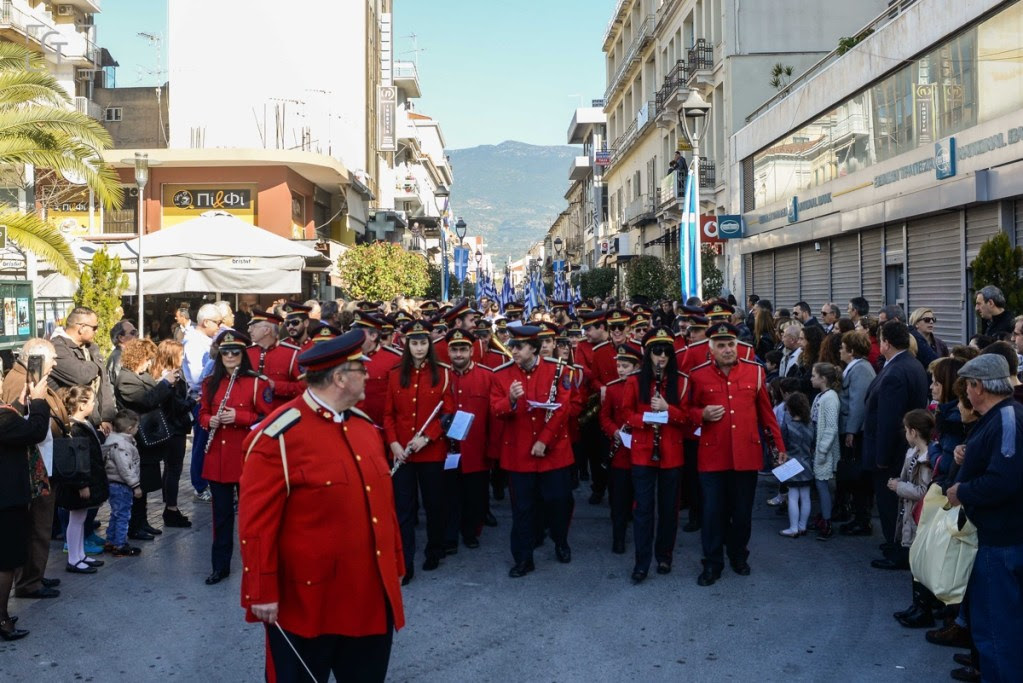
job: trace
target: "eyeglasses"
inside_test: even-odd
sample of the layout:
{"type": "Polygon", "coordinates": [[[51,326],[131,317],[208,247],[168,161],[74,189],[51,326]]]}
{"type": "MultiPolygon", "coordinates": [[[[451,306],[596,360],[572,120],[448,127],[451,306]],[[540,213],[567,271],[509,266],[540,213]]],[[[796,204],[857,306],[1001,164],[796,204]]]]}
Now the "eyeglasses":
{"type": "Polygon", "coordinates": [[[920,318],[920,322],[929,323],[936,323],[937,321],[936,317],[927,316],[929,317],[924,317],[920,318]]]}
{"type": "Polygon", "coordinates": [[[301,319],[293,318],[285,321],[285,325],[289,327],[295,327],[300,325],[304,321],[301,319]]]}
{"type": "Polygon", "coordinates": [[[355,372],[361,374],[368,374],[368,370],[363,366],[350,366],[342,368],[342,372],[355,372]]]}
{"type": "Polygon", "coordinates": [[[220,349],[220,356],[240,356],[242,353],[242,349],[220,349]]]}
{"type": "Polygon", "coordinates": [[[625,330],[626,326],[623,324],[614,324],[609,326],[610,331],[616,331],[620,332],[625,330]]]}
{"type": "Polygon", "coordinates": [[[121,333],[121,336],[126,336],[133,337],[138,336],[138,331],[134,329],[130,330],[128,330],[121,333]]]}

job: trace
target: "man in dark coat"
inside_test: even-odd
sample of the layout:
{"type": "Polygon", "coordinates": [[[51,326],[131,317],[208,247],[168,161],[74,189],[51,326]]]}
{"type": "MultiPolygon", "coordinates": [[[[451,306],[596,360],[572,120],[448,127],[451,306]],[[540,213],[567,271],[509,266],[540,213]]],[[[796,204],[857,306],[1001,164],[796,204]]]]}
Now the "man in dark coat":
{"type": "Polygon", "coordinates": [[[900,477],[907,447],[902,420],[907,411],[927,406],[929,397],[927,376],[921,365],[909,352],[909,328],[900,320],[889,320],[880,329],[880,350],[886,361],[884,366],[867,390],[862,459],[864,469],[873,472],[875,497],[885,542],[885,559],[873,560],[872,567],[887,569],[909,568],[907,551],[894,541],[898,496],[886,486],[888,479],[900,477]]]}
{"type": "Polygon", "coordinates": [[[110,431],[110,426],[116,411],[112,388],[106,371],[104,357],[94,340],[99,324],[97,314],[90,308],[78,307],[69,312],[63,332],[55,333],[51,339],[56,351],[56,364],[49,376],[50,386],[54,389],[83,385],[92,387],[96,395],[95,408],[90,421],[107,435],[110,431]]]}

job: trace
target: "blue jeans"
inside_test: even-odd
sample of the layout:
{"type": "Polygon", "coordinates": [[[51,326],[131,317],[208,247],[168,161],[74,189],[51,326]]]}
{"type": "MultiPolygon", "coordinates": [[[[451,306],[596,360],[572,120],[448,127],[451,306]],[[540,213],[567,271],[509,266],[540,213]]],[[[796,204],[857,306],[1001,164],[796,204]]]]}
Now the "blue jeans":
{"type": "Polygon", "coordinates": [[[109,488],[109,503],[111,510],[106,537],[106,542],[116,547],[124,546],[127,541],[127,534],[133,499],[133,493],[131,488],[124,484],[110,481],[109,488]]]}
{"type": "Polygon", "coordinates": [[[1017,680],[1023,668],[1023,614],[1023,545],[997,547],[980,544],[968,586],[968,618],[974,643],[980,655],[980,667],[985,681],[999,682],[1017,680]]]}
{"type": "Polygon", "coordinates": [[[196,492],[203,492],[208,486],[208,482],[202,478],[202,471],[204,460],[206,444],[208,440],[209,431],[200,426],[198,417],[199,409],[199,405],[197,402],[192,411],[192,415],[194,420],[193,435],[193,441],[191,454],[190,471],[190,477],[192,485],[196,492]]]}

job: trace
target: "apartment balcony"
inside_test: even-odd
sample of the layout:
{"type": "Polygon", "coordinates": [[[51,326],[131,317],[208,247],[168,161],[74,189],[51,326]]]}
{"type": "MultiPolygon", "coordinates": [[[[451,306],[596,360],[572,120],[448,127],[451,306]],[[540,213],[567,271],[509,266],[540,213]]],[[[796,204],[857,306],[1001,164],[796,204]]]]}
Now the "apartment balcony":
{"type": "Polygon", "coordinates": [[[407,98],[417,98],[421,97],[421,91],[417,68],[415,62],[401,61],[394,62],[393,73],[393,81],[395,86],[401,89],[405,92],[407,98]]]}
{"type": "Polygon", "coordinates": [[[610,80],[605,95],[605,101],[611,101],[616,94],[620,91],[633,67],[640,62],[643,49],[648,45],[653,38],[653,31],[655,24],[655,14],[649,14],[642,22],[635,27],[635,34],[625,54],[616,69],[614,74],[610,80]]]}
{"type": "Polygon", "coordinates": [[[683,60],[678,60],[673,68],[665,77],[663,86],[656,96],[657,105],[656,122],[659,128],[669,129],[678,124],[677,113],[690,92],[687,83],[687,63],[683,60]]]}
{"type": "Polygon", "coordinates": [[[645,225],[656,221],[656,198],[653,196],[642,194],[637,197],[625,207],[622,217],[622,227],[635,227],[645,225]]]}
{"type": "Polygon", "coordinates": [[[606,28],[603,40],[603,51],[607,52],[611,46],[618,30],[623,26],[633,3],[632,0],[618,0],[609,22],[606,28]]]}
{"type": "Polygon", "coordinates": [[[73,24],[61,24],[59,28],[43,14],[29,14],[14,6],[11,0],[4,0],[0,6],[0,38],[25,45],[30,49],[43,55],[48,61],[56,63],[65,62],[80,66],[92,66],[99,59],[99,48],[75,29],[73,24]]]}
{"type": "Polygon", "coordinates": [[[86,97],[76,96],[74,99],[75,108],[78,112],[88,116],[98,121],[103,121],[104,117],[104,110],[100,105],[86,97]]]}
{"type": "Polygon", "coordinates": [[[59,0],[59,4],[72,6],[76,7],[83,12],[87,14],[95,14],[101,12],[101,0],[59,0]]]}
{"type": "Polygon", "coordinates": [[[397,209],[400,201],[406,205],[402,208],[409,213],[413,213],[422,208],[423,204],[420,185],[418,181],[414,179],[399,180],[395,185],[394,201],[397,209]]]}
{"type": "Polygon", "coordinates": [[[626,155],[637,137],[637,121],[635,118],[626,130],[612,143],[610,151],[610,159],[607,167],[609,168],[626,155]]]}
{"type": "Polygon", "coordinates": [[[680,176],[678,171],[673,171],[661,179],[657,197],[657,216],[669,220],[681,217],[685,178],[680,176]]]}
{"type": "Polygon", "coordinates": [[[592,164],[589,156],[576,156],[571,163],[570,167],[569,176],[570,180],[575,181],[585,180],[592,172],[592,164]]]}
{"type": "Polygon", "coordinates": [[[705,189],[712,190],[716,187],[716,167],[714,161],[700,157],[698,166],[699,174],[699,185],[701,190],[705,189]]]}
{"type": "Polygon", "coordinates": [[[687,57],[688,75],[687,82],[690,87],[713,87],[713,78],[714,60],[713,47],[702,38],[697,40],[694,46],[688,52],[687,57]]]}

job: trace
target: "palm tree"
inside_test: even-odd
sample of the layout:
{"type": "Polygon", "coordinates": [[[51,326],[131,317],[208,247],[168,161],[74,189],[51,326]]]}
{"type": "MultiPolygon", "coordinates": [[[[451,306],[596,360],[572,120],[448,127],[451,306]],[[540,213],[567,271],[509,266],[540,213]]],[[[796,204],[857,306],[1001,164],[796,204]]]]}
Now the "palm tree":
{"type": "MultiPolygon", "coordinates": [[[[64,182],[62,178],[81,178],[107,210],[119,207],[124,196],[116,172],[102,163],[100,150],[112,145],[111,137],[99,122],[71,108],[71,99],[51,74],[47,73],[43,57],[18,44],[0,41],[0,168],[22,175],[26,165],[35,167],[37,183],[42,169],[51,173],[53,182],[64,182]]],[[[7,236],[21,247],[50,262],[58,272],[71,277],[77,276],[79,269],[67,242],[56,227],[43,219],[34,211],[22,212],[15,207],[0,201],[0,224],[7,225],[7,236]]]]}

